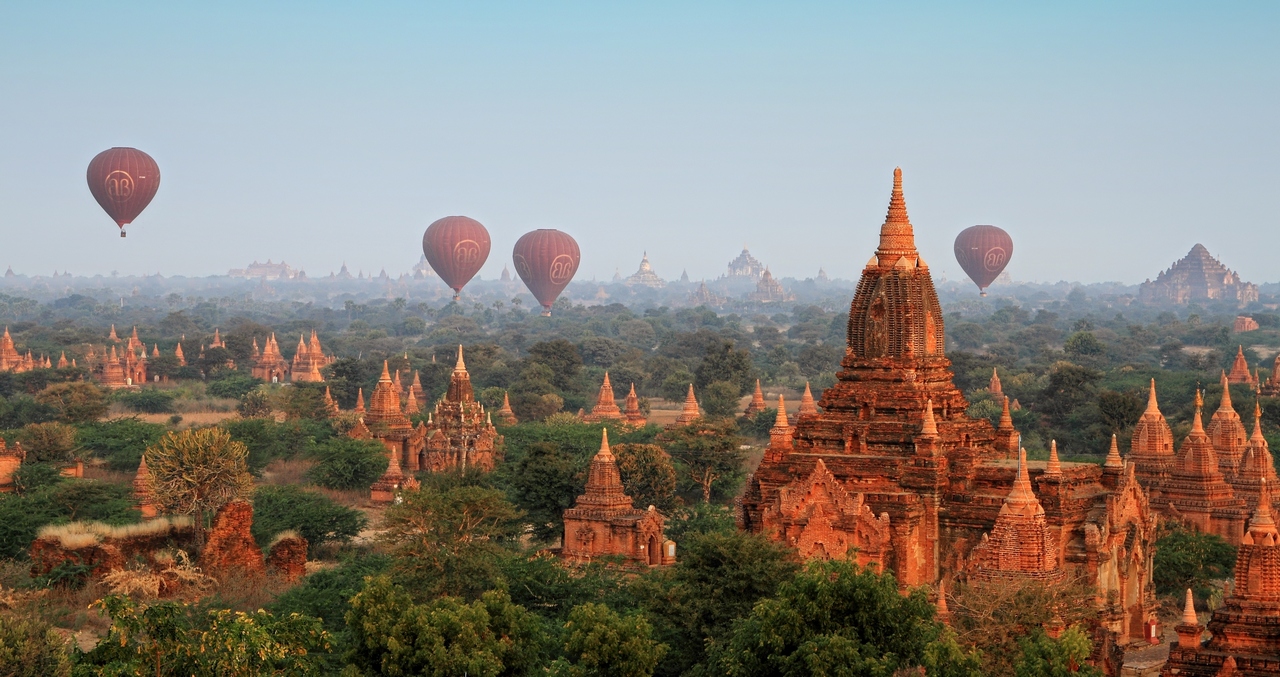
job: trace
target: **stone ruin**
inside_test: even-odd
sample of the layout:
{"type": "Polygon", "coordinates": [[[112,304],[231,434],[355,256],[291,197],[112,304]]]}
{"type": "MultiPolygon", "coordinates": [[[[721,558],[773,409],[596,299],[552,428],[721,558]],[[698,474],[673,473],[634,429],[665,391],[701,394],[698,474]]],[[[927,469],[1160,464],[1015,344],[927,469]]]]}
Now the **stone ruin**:
{"type": "MultiPolygon", "coordinates": [[[[166,554],[172,550],[196,551],[195,525],[189,516],[165,517],[127,526],[111,526],[99,523],[76,523],[43,527],[30,548],[31,574],[36,577],[45,576],[64,564],[88,566],[88,576],[100,582],[109,574],[139,564],[151,572],[161,572],[172,563],[166,554]]],[[[205,573],[218,578],[233,573],[251,578],[262,578],[270,573],[292,583],[305,575],[308,541],[295,532],[288,531],[276,536],[266,558],[251,535],[253,508],[249,501],[237,500],[226,504],[217,514],[198,561],[205,573]]],[[[161,589],[161,595],[175,593],[179,585],[161,589]]]]}

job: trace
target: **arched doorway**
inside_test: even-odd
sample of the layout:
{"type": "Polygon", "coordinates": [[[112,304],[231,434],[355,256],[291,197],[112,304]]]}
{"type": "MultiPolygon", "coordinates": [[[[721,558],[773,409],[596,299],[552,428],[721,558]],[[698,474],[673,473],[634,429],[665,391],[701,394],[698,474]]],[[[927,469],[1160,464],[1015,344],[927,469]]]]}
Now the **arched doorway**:
{"type": "Polygon", "coordinates": [[[657,536],[651,534],[649,537],[647,546],[648,552],[648,563],[655,566],[661,564],[661,544],[656,537],[657,536]]]}

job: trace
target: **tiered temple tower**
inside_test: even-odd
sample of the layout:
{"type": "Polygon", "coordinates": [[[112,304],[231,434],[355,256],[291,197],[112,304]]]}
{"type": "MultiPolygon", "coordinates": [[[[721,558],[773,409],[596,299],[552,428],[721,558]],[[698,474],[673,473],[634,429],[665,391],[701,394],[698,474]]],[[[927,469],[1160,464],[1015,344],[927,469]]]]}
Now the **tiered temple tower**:
{"type": "Polygon", "coordinates": [[[1029,578],[1051,581],[1061,580],[1065,575],[1065,570],[1057,556],[1059,550],[1053,531],[1049,529],[1043,508],[1030,483],[1025,450],[1020,450],[1018,471],[1011,491],[1005,499],[990,535],[985,534],[973,552],[974,569],[971,578],[976,581],[990,583],[1014,578],[1021,579],[1029,578]]]}
{"type": "Polygon", "coordinates": [[[688,390],[681,414],[677,418],[669,427],[675,427],[688,425],[701,417],[698,404],[695,396],[693,384],[689,384],[688,390]]]}
{"type": "Polygon", "coordinates": [[[1152,491],[1151,503],[1156,510],[1166,516],[1189,524],[1198,530],[1219,535],[1233,544],[1240,544],[1248,514],[1244,501],[1235,497],[1221,470],[1214,446],[1202,423],[1202,397],[1197,391],[1195,412],[1191,431],[1183,442],[1170,472],[1151,485],[1159,489],[1152,491]]]}
{"type": "Polygon", "coordinates": [[[647,423],[647,419],[640,407],[639,399],[636,393],[634,383],[630,384],[630,390],[626,398],[623,411],[623,420],[625,424],[635,427],[644,427],[647,423]]]}
{"type": "MultiPolygon", "coordinates": [[[[1257,510],[1262,493],[1262,487],[1264,483],[1271,487],[1280,486],[1280,479],[1277,475],[1272,455],[1269,450],[1269,446],[1261,431],[1261,412],[1259,404],[1255,404],[1253,433],[1248,440],[1238,473],[1229,480],[1236,497],[1242,499],[1251,513],[1257,510]]],[[[1274,501],[1280,497],[1270,494],[1273,502],[1272,511],[1275,511],[1274,501]]]]}
{"type": "Polygon", "coordinates": [[[1231,369],[1227,374],[1227,380],[1233,384],[1240,384],[1257,385],[1255,376],[1250,373],[1247,361],[1243,353],[1242,346],[1238,346],[1238,352],[1231,369]]]}
{"type": "Polygon", "coordinates": [[[1155,381],[1153,378],[1150,383],[1149,398],[1147,406],[1134,429],[1131,444],[1131,449],[1128,460],[1136,465],[1136,477],[1150,491],[1153,502],[1159,495],[1159,487],[1173,470],[1176,457],[1174,452],[1172,432],[1168,423],[1158,406],[1155,381]]]}
{"type": "Polygon", "coordinates": [[[608,420],[623,420],[623,415],[616,403],[615,395],[607,372],[606,371],[596,402],[589,413],[582,419],[587,422],[600,422],[608,420]]]}
{"type": "Polygon", "coordinates": [[[865,266],[850,307],[846,351],[834,383],[815,404],[802,405],[790,440],[777,439],[747,483],[739,519],[744,527],[793,545],[809,556],[838,556],[841,542],[858,544],[860,553],[883,552],[883,564],[905,586],[934,585],[944,578],[967,578],[992,569],[979,544],[992,534],[1016,483],[1028,482],[1043,509],[1043,537],[1028,543],[1027,560],[1041,563],[1028,576],[1056,570],[1094,582],[1105,626],[1118,633],[1121,644],[1144,639],[1143,627],[1156,616],[1150,581],[1155,525],[1139,485],[1114,476],[1114,488],[1102,485],[1103,469],[1095,464],[1062,462],[1050,471],[1046,463],[1027,463],[1018,481],[1021,465],[1006,448],[1017,436],[1007,434],[998,448],[996,432],[987,420],[967,416],[968,403],[954,383],[944,348],[943,317],[927,264],[918,253],[903,194],[901,171],[897,171],[877,250],[865,266]]]}
{"type": "Polygon", "coordinates": [[[273,332],[267,339],[265,345],[259,353],[255,338],[253,350],[251,373],[253,377],[258,378],[268,383],[281,383],[287,380],[290,372],[290,367],[283,357],[273,332]]]}
{"type": "Polygon", "coordinates": [[[511,407],[508,393],[504,390],[503,403],[497,415],[498,421],[504,425],[514,425],[518,424],[518,420],[511,407]]]}
{"type": "Polygon", "coordinates": [[[391,379],[388,366],[384,360],[384,370],[371,396],[368,409],[364,412],[362,406],[357,406],[357,413],[361,414],[360,423],[348,434],[357,439],[364,438],[377,440],[387,448],[390,461],[387,472],[372,486],[372,500],[380,502],[393,501],[395,491],[399,489],[405,478],[403,472],[406,468],[411,471],[418,470],[417,461],[423,446],[424,435],[414,429],[401,407],[400,396],[391,379]]]}
{"type": "Polygon", "coordinates": [[[1196,619],[1188,589],[1188,612],[1178,627],[1179,641],[1172,649],[1161,676],[1167,677],[1262,677],[1280,674],[1280,538],[1270,506],[1269,485],[1263,485],[1264,498],[1252,518],[1238,551],[1234,585],[1220,607],[1214,611],[1207,627],[1211,635],[1209,642],[1201,643],[1203,628],[1196,619]]]}
{"type": "Polygon", "coordinates": [[[572,562],[588,562],[601,556],[621,556],[631,564],[651,566],[674,564],[675,558],[675,544],[663,536],[664,517],[652,506],[645,510],[635,508],[631,497],[625,494],[616,461],[608,445],[608,432],[603,430],[601,449],[592,460],[584,493],[578,497],[573,508],[565,510],[563,517],[565,530],[561,552],[562,557],[572,562]]]}
{"type": "Polygon", "coordinates": [[[1220,471],[1229,481],[1237,472],[1246,447],[1247,434],[1240,417],[1232,405],[1228,380],[1224,371],[1221,380],[1221,386],[1223,390],[1219,407],[1212,416],[1206,430],[1216,454],[1220,471]]]}
{"type": "Polygon", "coordinates": [[[292,361],[291,370],[293,382],[322,382],[324,379],[320,371],[322,367],[327,366],[332,360],[325,355],[316,331],[312,330],[309,342],[305,342],[300,334],[298,346],[292,361]]]}
{"type": "Polygon", "coordinates": [[[755,385],[755,389],[753,393],[752,398],[745,410],[744,409],[743,415],[749,418],[753,418],[757,414],[768,409],[764,399],[759,379],[757,379],[755,385]]]}
{"type": "Polygon", "coordinates": [[[448,469],[464,470],[471,469],[486,471],[492,470],[496,461],[500,459],[503,439],[497,432],[481,403],[475,400],[469,374],[465,365],[462,346],[460,344],[456,364],[450,378],[450,383],[445,395],[436,405],[428,423],[421,428],[425,438],[425,448],[421,464],[422,469],[436,472],[448,469]]]}
{"type": "Polygon", "coordinates": [[[18,351],[7,327],[5,327],[3,334],[0,338],[0,372],[13,372],[18,373],[30,370],[32,368],[18,351]]]}

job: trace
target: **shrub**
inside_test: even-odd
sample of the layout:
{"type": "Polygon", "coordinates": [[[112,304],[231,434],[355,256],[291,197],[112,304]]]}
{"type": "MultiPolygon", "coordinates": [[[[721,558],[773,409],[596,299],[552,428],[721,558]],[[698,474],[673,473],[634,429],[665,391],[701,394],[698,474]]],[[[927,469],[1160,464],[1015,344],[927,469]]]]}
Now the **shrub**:
{"type": "Polygon", "coordinates": [[[1236,558],[1236,549],[1221,537],[1211,534],[1175,527],[1160,535],[1156,543],[1153,578],[1158,594],[1180,594],[1189,587],[1201,599],[1207,598],[1212,591],[1211,581],[1229,578],[1232,574],[1236,558]]]}
{"type": "Polygon", "coordinates": [[[260,388],[243,393],[237,406],[237,412],[241,417],[246,419],[271,417],[273,411],[271,399],[268,393],[260,388]]]}
{"type": "Polygon", "coordinates": [[[216,380],[212,380],[207,384],[206,392],[212,396],[233,399],[239,399],[248,392],[253,390],[263,383],[260,379],[247,375],[234,372],[226,372],[225,376],[216,380]]]}
{"type": "Polygon", "coordinates": [[[39,463],[64,463],[74,461],[76,456],[76,429],[64,423],[48,422],[28,424],[19,432],[18,437],[28,455],[28,461],[39,463]]]}
{"type": "Polygon", "coordinates": [[[149,413],[171,413],[176,396],[172,393],[153,388],[146,388],[141,390],[123,392],[117,396],[118,401],[126,407],[136,412],[149,413]]]}
{"type": "MultiPolygon", "coordinates": [[[[89,480],[64,480],[30,490],[22,494],[0,495],[0,558],[16,558],[25,557],[40,528],[47,525],[75,520],[89,520],[113,524],[128,524],[136,521],[139,515],[131,500],[131,493],[128,487],[89,480]]],[[[23,471],[33,468],[49,466],[32,465],[23,467],[23,471]]]]}
{"type": "Polygon", "coordinates": [[[19,428],[29,424],[57,420],[59,411],[51,405],[25,395],[17,395],[0,402],[0,428],[7,429],[19,428]]]}
{"type": "Polygon", "coordinates": [[[143,451],[161,438],[165,431],[164,425],[143,422],[135,417],[129,417],[91,423],[79,426],[76,437],[77,444],[85,450],[101,458],[106,459],[110,468],[117,471],[133,471],[138,467],[143,451]]]}
{"type": "Polygon", "coordinates": [[[106,392],[89,382],[67,382],[54,384],[49,386],[36,395],[36,400],[53,408],[61,420],[74,423],[94,421],[106,413],[108,406],[106,392]]]}
{"type": "Polygon", "coordinates": [[[353,640],[351,631],[346,624],[345,617],[350,608],[350,599],[362,590],[366,577],[383,574],[391,565],[391,559],[384,555],[360,555],[345,561],[335,568],[322,570],[306,577],[301,584],[283,593],[269,606],[269,611],[281,617],[296,613],[321,619],[324,628],[331,634],[333,650],[329,658],[334,662],[328,674],[337,674],[342,668],[342,664],[337,662],[349,651],[353,640]]]}
{"type": "Polygon", "coordinates": [[[275,535],[286,530],[295,530],[308,541],[310,553],[322,544],[330,541],[347,542],[366,526],[368,521],[363,513],[341,505],[321,494],[292,485],[280,486],[261,486],[254,492],[254,515],[252,533],[259,546],[266,547],[275,535]]]}
{"type": "Polygon", "coordinates": [[[0,616],[0,667],[0,673],[8,677],[68,677],[71,673],[71,663],[65,642],[50,625],[40,620],[10,615],[0,616]]]}
{"type": "Polygon", "coordinates": [[[249,450],[248,466],[256,472],[275,459],[287,459],[313,454],[317,441],[329,439],[333,430],[323,422],[301,420],[278,423],[270,419],[227,420],[222,425],[236,441],[243,443],[249,450]]]}
{"type": "Polygon", "coordinates": [[[333,489],[366,489],[385,472],[389,463],[385,447],[379,443],[369,440],[358,440],[345,437],[334,437],[318,445],[313,453],[318,462],[309,472],[310,479],[318,485],[333,489]]]}

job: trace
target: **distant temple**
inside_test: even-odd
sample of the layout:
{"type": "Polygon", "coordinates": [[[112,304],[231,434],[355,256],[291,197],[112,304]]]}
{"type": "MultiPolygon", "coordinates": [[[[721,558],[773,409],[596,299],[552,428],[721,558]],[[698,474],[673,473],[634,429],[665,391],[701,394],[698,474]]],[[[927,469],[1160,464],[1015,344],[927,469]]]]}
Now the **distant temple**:
{"type": "Polygon", "coordinates": [[[729,262],[726,277],[730,279],[748,279],[757,280],[765,273],[765,265],[756,259],[749,252],[745,245],[738,257],[729,262]]]}
{"type": "Polygon", "coordinates": [[[273,332],[268,337],[263,348],[260,351],[255,337],[253,341],[251,358],[252,362],[251,375],[268,383],[284,383],[291,372],[290,364],[284,359],[273,332]]]}
{"type": "Polygon", "coordinates": [[[756,291],[748,294],[748,300],[767,303],[774,302],[783,302],[795,300],[795,295],[788,292],[781,285],[771,274],[767,266],[757,283],[756,291]]]}
{"type": "Polygon", "coordinates": [[[21,373],[37,368],[37,363],[30,352],[25,355],[19,354],[7,326],[0,338],[0,372],[8,372],[21,373]]]}
{"type": "Polygon", "coordinates": [[[895,171],[893,187],[877,250],[865,266],[850,308],[845,353],[834,384],[815,403],[809,394],[794,421],[787,420],[782,405],[762,461],[748,479],[738,516],[741,526],[792,546],[805,558],[856,557],[859,562],[892,571],[901,586],[938,585],[964,580],[978,586],[1011,579],[1054,580],[1078,577],[1092,584],[1101,624],[1121,644],[1147,640],[1158,610],[1151,582],[1156,520],[1145,491],[1123,465],[1059,462],[1055,448],[1048,463],[1015,458],[1017,437],[1010,418],[994,430],[987,420],[967,416],[968,403],[955,384],[944,350],[943,314],[928,267],[917,250],[903,195],[900,171],[895,171]]]}
{"type": "Polygon", "coordinates": [[[1184,258],[1176,262],[1166,271],[1160,273],[1155,281],[1148,280],[1139,287],[1139,300],[1146,302],[1170,302],[1184,304],[1200,301],[1231,300],[1242,306],[1259,300],[1258,285],[1242,281],[1237,273],[1228,269],[1210,254],[1202,244],[1196,244],[1184,258]]]}
{"type": "Polygon", "coordinates": [[[654,288],[660,288],[665,286],[665,281],[656,275],[647,257],[647,252],[645,252],[637,272],[625,279],[624,283],[629,286],[642,286],[654,288]]]}
{"type": "MultiPolygon", "coordinates": [[[[101,355],[91,343],[84,354],[85,365],[90,371],[91,378],[107,389],[136,388],[147,381],[147,353],[144,344],[138,339],[136,327],[125,345],[118,348],[116,344],[121,343],[112,324],[108,340],[112,345],[103,345],[101,355]]],[[[0,350],[4,346],[0,338],[0,350]]]]}
{"type": "Polygon", "coordinates": [[[304,341],[301,335],[290,369],[292,382],[320,382],[325,381],[319,369],[331,363],[335,358],[325,356],[316,331],[312,330],[309,343],[304,341]]]}
{"type": "Polygon", "coordinates": [[[690,299],[694,306],[703,306],[716,307],[724,305],[728,299],[711,292],[707,287],[704,280],[695,291],[691,294],[690,299]]]}
{"type": "Polygon", "coordinates": [[[602,422],[610,420],[622,421],[623,417],[622,412],[617,405],[614,392],[607,372],[606,371],[597,399],[590,412],[583,417],[584,422],[602,422]]]}
{"type": "Polygon", "coordinates": [[[301,271],[292,268],[284,262],[274,263],[269,259],[266,263],[260,263],[256,260],[244,269],[233,269],[228,272],[229,277],[270,280],[287,279],[294,279],[300,277],[301,271]]]}
{"type": "Polygon", "coordinates": [[[424,253],[417,263],[413,266],[411,271],[413,279],[425,279],[429,277],[435,277],[436,273],[427,260],[424,253]]]}

